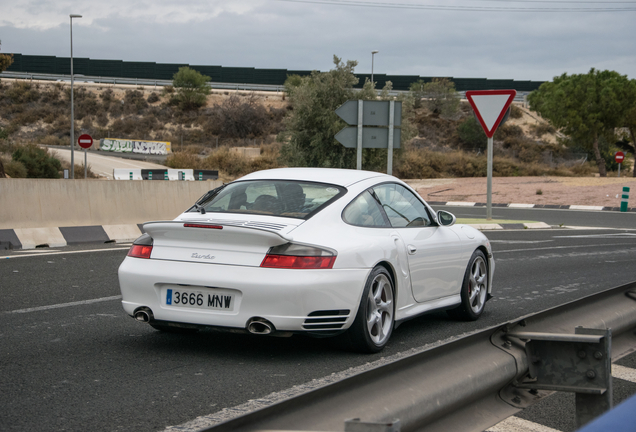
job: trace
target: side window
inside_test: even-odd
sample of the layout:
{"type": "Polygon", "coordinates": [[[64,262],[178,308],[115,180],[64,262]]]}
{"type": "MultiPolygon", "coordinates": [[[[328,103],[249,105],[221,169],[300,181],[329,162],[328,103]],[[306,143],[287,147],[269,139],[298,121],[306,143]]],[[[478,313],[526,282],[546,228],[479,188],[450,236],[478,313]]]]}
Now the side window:
{"type": "Polygon", "coordinates": [[[392,227],[421,227],[431,225],[431,218],[424,204],[409,190],[398,184],[385,184],[374,187],[373,189],[389,219],[392,227]]]}
{"type": "Polygon", "coordinates": [[[349,204],[345,209],[343,213],[343,218],[345,222],[352,225],[368,227],[387,227],[389,226],[385,221],[378,203],[368,191],[365,191],[349,204]]]}

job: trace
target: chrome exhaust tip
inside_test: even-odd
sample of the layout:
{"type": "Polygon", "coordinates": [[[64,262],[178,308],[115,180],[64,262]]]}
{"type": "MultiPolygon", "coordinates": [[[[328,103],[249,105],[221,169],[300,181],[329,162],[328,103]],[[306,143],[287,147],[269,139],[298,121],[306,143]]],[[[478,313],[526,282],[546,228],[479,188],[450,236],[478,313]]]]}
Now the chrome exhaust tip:
{"type": "Polygon", "coordinates": [[[144,308],[140,308],[134,312],[134,318],[138,321],[146,323],[150,322],[154,318],[152,312],[149,308],[143,307],[144,308]]]}
{"type": "Polygon", "coordinates": [[[270,334],[274,331],[274,327],[272,323],[267,320],[263,318],[258,317],[254,317],[249,320],[247,326],[248,331],[253,334],[266,335],[270,334]]]}

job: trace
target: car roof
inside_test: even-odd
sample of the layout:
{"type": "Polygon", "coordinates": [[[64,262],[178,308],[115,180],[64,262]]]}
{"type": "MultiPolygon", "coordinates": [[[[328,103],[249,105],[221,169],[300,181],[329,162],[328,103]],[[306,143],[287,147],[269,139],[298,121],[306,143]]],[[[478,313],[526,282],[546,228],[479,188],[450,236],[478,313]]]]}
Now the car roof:
{"type": "Polygon", "coordinates": [[[376,177],[380,178],[385,176],[386,180],[395,178],[386,174],[369,171],[344,169],[324,168],[279,168],[254,172],[238,179],[239,181],[246,180],[301,180],[306,181],[328,183],[340,186],[346,187],[361,181],[376,177]]]}

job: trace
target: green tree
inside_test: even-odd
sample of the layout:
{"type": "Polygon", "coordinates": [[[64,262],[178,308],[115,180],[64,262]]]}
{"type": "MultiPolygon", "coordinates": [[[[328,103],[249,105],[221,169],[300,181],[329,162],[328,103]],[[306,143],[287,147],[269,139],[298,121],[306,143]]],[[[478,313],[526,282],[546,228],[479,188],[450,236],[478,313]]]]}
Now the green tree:
{"type": "Polygon", "coordinates": [[[195,110],[206,105],[206,97],[210,92],[210,88],[206,85],[210,78],[204,75],[199,72],[188,67],[181,67],[178,72],[173,75],[173,86],[176,90],[176,94],[172,100],[183,110],[195,110]]]}
{"type": "Polygon", "coordinates": [[[335,68],[328,72],[322,73],[314,71],[310,75],[299,78],[288,79],[286,85],[292,109],[289,116],[285,120],[286,129],[278,137],[284,142],[281,151],[282,161],[291,166],[337,167],[355,167],[355,151],[344,147],[334,139],[335,134],[346,125],[335,113],[335,109],[350,99],[354,99],[354,86],[358,81],[353,72],[357,62],[353,61],[342,62],[340,58],[333,56],[335,68]]]}
{"type": "Polygon", "coordinates": [[[531,109],[537,112],[570,137],[575,144],[592,150],[601,176],[606,177],[606,164],[599,148],[599,141],[602,137],[608,142],[615,142],[614,129],[624,125],[626,115],[636,103],[636,88],[625,76],[613,71],[598,71],[592,68],[588,74],[563,75],[554,78],[553,82],[546,82],[528,96],[531,109]]]}
{"type": "Polygon", "coordinates": [[[12,160],[23,164],[27,171],[26,178],[59,178],[59,172],[62,168],[59,160],[49,155],[47,150],[31,144],[17,149],[12,153],[12,160]]]}
{"type": "Polygon", "coordinates": [[[432,82],[425,82],[421,79],[411,84],[410,91],[414,99],[415,109],[421,106],[425,107],[434,113],[446,118],[451,118],[457,114],[460,104],[460,97],[453,82],[447,78],[433,78],[432,82]]]}
{"type": "MultiPolygon", "coordinates": [[[[378,93],[368,79],[361,90],[356,90],[352,87],[357,84],[358,78],[353,74],[357,61],[342,62],[340,58],[334,56],[334,69],[323,73],[315,71],[305,77],[289,76],[285,85],[292,109],[285,119],[285,130],[279,134],[279,140],[283,142],[281,149],[281,162],[290,166],[301,166],[347,168],[356,168],[356,149],[344,148],[334,137],[346,124],[335,114],[335,110],[347,100],[378,100],[378,93]]],[[[363,154],[363,169],[385,170],[387,149],[364,149],[363,154]]],[[[387,83],[381,94],[381,98],[388,98],[392,83],[387,83]]],[[[401,140],[405,140],[404,131],[401,140]]]]}
{"type": "Polygon", "coordinates": [[[0,72],[2,72],[6,70],[13,62],[13,54],[0,54],[0,72]]]}
{"type": "MultiPolygon", "coordinates": [[[[633,176],[636,177],[636,103],[626,114],[624,126],[628,129],[629,133],[629,139],[623,139],[624,146],[621,146],[627,151],[631,152],[634,157],[634,163],[633,176]]],[[[636,80],[632,80],[631,82],[633,86],[636,86],[636,80]]]]}

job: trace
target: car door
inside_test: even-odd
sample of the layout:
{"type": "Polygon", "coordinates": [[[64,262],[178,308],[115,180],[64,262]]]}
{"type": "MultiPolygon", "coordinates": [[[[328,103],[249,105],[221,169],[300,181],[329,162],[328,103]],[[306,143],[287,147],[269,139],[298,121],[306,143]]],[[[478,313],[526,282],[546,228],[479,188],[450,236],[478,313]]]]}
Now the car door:
{"type": "Polygon", "coordinates": [[[397,232],[406,246],[413,295],[416,301],[423,302],[459,294],[464,272],[462,261],[462,245],[459,237],[450,227],[440,226],[435,223],[426,206],[409,190],[403,186],[395,183],[385,183],[373,188],[375,197],[379,201],[389,220],[391,225],[397,232]]]}

